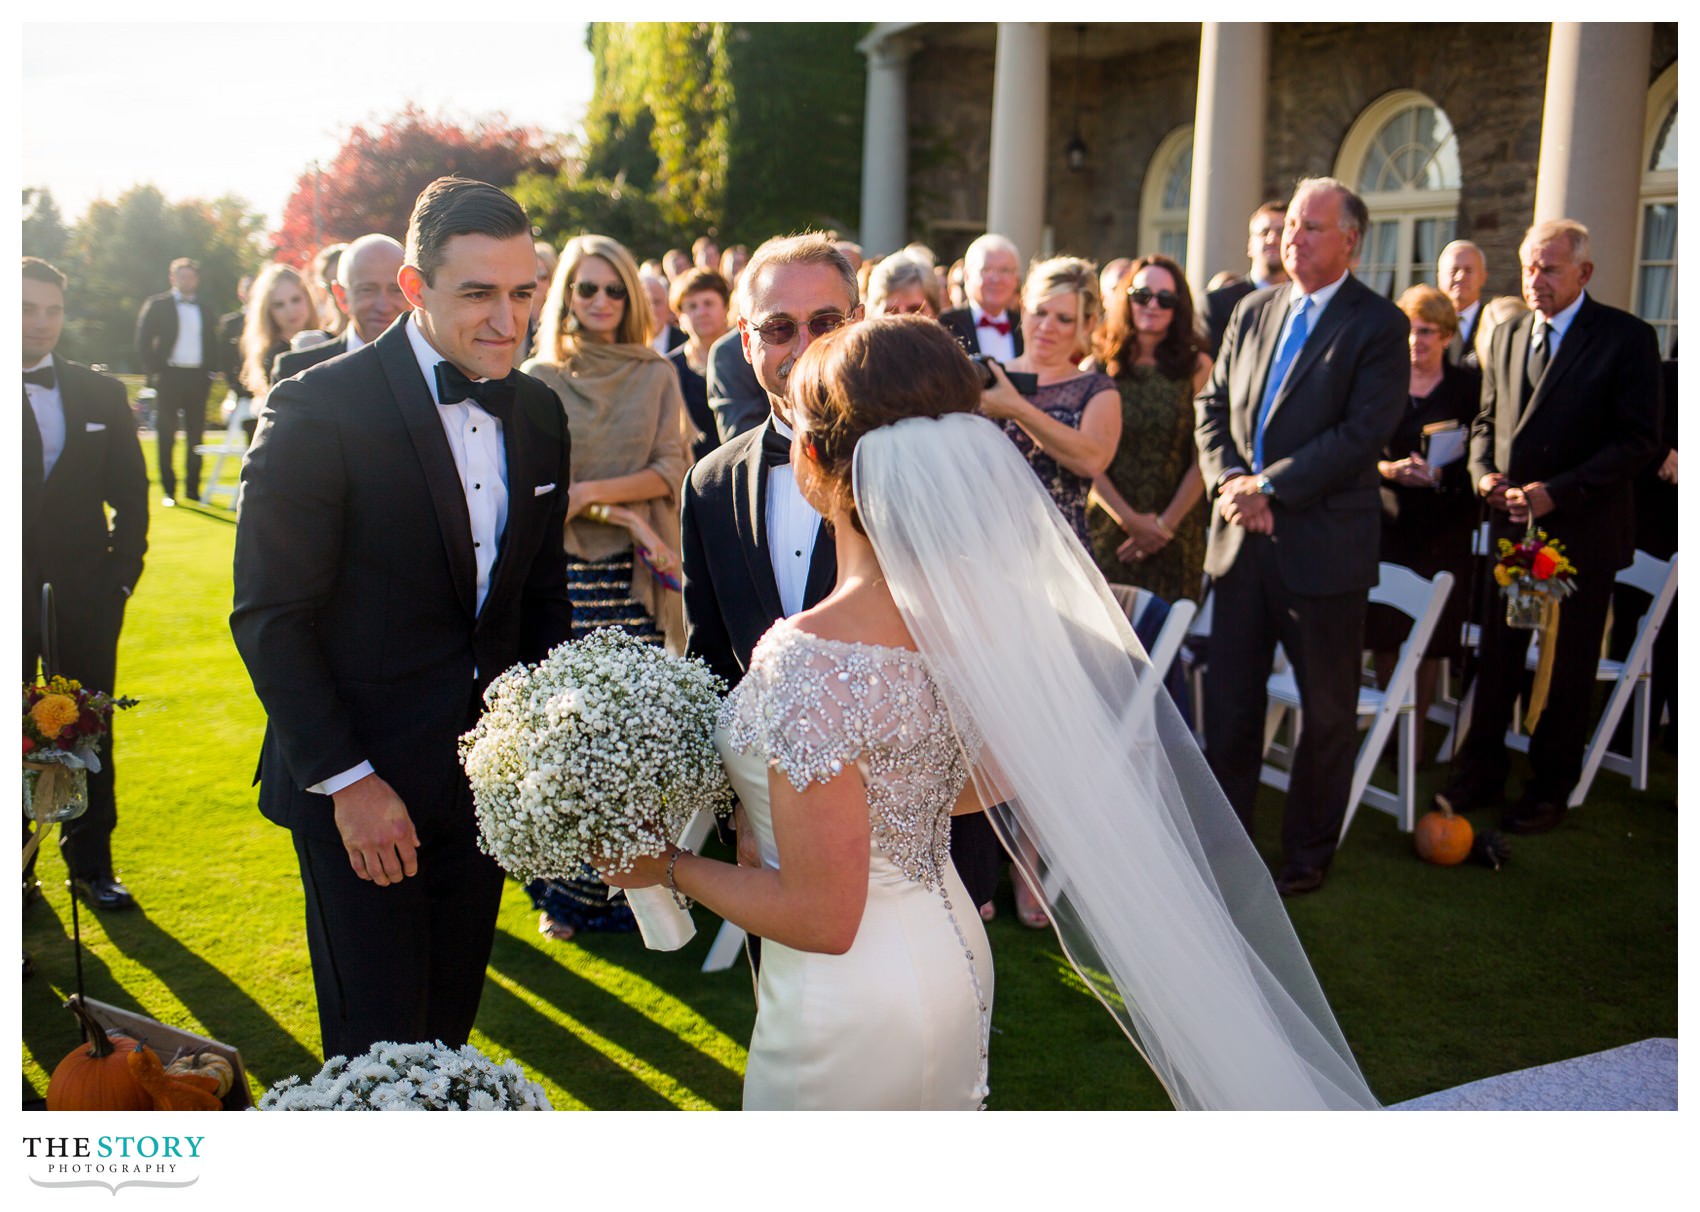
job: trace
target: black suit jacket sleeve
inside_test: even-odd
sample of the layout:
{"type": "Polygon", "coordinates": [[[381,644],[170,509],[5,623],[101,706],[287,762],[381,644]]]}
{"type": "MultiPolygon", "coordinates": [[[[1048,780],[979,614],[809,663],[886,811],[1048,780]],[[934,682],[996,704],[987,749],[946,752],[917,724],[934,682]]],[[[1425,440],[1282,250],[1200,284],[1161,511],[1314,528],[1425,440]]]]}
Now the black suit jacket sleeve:
{"type": "Polygon", "coordinates": [[[1243,312],[1234,312],[1230,318],[1220,345],[1222,352],[1214,361],[1210,378],[1195,398],[1195,443],[1198,450],[1200,471],[1206,490],[1206,500],[1214,499],[1215,489],[1222,476],[1231,469],[1249,470],[1250,460],[1239,452],[1232,438],[1231,415],[1231,382],[1241,343],[1239,333],[1243,312]]]}
{"type": "Polygon", "coordinates": [[[170,349],[166,342],[168,335],[175,337],[175,313],[171,295],[154,295],[146,300],[138,316],[135,344],[144,372],[151,376],[159,374],[165,368],[170,349]],[[168,314],[166,308],[172,309],[168,314]]]}
{"type": "Polygon", "coordinates": [[[317,636],[318,616],[336,589],[342,554],[345,452],[328,401],[289,382],[280,385],[246,455],[234,560],[236,595],[231,628],[292,778],[299,788],[312,786],[368,760],[317,636]]]}
{"type": "Polygon", "coordinates": [[[707,377],[708,405],[714,415],[719,438],[722,443],[761,424],[770,412],[770,401],[743,353],[739,331],[734,327],[716,341],[710,350],[707,377]]]}
{"type": "Polygon", "coordinates": [[[101,498],[110,511],[110,548],[113,568],[120,586],[133,591],[143,571],[149,521],[147,472],[127,393],[122,383],[82,367],[66,367],[68,384],[81,392],[87,382],[92,413],[106,426],[111,438],[104,443],[104,463],[100,474],[101,498]]]}
{"type": "Polygon", "coordinates": [[[717,596],[704,549],[700,521],[705,507],[699,473],[709,469],[700,463],[687,478],[681,502],[681,543],[682,602],[686,631],[686,656],[702,658],[712,671],[725,680],[727,686],[735,686],[744,673],[737,660],[717,596]]]}

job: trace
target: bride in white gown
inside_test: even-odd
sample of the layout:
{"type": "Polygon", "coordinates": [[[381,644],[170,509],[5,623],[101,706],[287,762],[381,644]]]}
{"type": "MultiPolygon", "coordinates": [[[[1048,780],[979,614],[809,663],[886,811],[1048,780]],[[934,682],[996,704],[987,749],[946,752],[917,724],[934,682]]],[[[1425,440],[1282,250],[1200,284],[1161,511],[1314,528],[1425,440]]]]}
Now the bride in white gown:
{"type": "Polygon", "coordinates": [[[948,857],[949,814],[986,805],[1011,854],[1037,854],[1031,871],[1070,961],[1141,1051],[1179,1108],[1351,1108],[1375,1105],[1303,955],[1264,867],[1210,775],[1099,574],[1022,458],[992,423],[978,416],[979,377],[944,330],[928,320],[888,318],[848,326],[812,343],[790,375],[797,485],[834,528],[839,572],[835,591],[815,608],[776,624],[756,648],[748,674],[725,703],[716,740],[760,844],[762,867],[738,867],[673,849],[608,875],[611,885],[668,885],[764,939],[757,1018],[746,1071],[745,1108],[972,1108],[984,1106],[993,979],[984,928],[948,857]]]}

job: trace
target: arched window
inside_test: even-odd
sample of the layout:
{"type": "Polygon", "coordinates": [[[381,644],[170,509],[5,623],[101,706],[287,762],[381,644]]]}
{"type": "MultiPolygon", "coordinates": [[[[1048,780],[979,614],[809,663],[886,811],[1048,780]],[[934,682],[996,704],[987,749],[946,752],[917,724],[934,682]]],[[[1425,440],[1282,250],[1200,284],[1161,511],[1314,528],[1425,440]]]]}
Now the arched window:
{"type": "Polygon", "coordinates": [[[1673,63],[1658,79],[1649,91],[1640,195],[1640,212],[1634,292],[1635,312],[1654,327],[1658,335],[1661,354],[1668,357],[1677,339],[1677,183],[1678,149],[1677,66],[1673,63]]]}
{"type": "Polygon", "coordinates": [[[1354,272],[1358,278],[1390,299],[1414,283],[1436,283],[1436,264],[1440,250],[1454,238],[1461,176],[1456,136],[1444,111],[1422,93],[1406,90],[1386,95],[1370,105],[1349,130],[1337,162],[1336,176],[1357,191],[1369,209],[1371,220],[1354,272]]]}
{"type": "Polygon", "coordinates": [[[1188,125],[1175,129],[1161,141],[1148,166],[1142,189],[1139,255],[1155,252],[1172,258],[1183,266],[1186,262],[1187,237],[1193,143],[1193,127],[1188,125]]]}

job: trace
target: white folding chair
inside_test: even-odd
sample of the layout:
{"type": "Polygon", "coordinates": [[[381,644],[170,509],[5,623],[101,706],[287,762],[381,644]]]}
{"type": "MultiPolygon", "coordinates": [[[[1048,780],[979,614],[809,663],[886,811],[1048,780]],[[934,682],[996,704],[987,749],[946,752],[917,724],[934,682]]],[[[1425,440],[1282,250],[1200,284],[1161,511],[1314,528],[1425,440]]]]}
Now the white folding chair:
{"type": "Polygon", "coordinates": [[[1193,719],[1191,723],[1195,736],[1202,746],[1204,739],[1204,704],[1203,673],[1205,662],[1203,657],[1212,627],[1214,591],[1212,586],[1206,590],[1202,602],[1197,608],[1183,641],[1182,658],[1188,681],[1193,719]]]}
{"type": "MultiPolygon", "coordinates": [[[[1415,675],[1454,582],[1453,574],[1443,571],[1429,581],[1404,566],[1382,562],[1379,581],[1368,600],[1399,610],[1414,621],[1385,690],[1363,685],[1359,690],[1356,710],[1360,726],[1369,725],[1355,763],[1341,835],[1342,839],[1361,803],[1393,815],[1403,832],[1413,831],[1416,817],[1416,762],[1420,722],[1415,711],[1415,675]],[[1396,726],[1398,733],[1398,786],[1394,792],[1372,785],[1372,772],[1396,726]]],[[[1301,701],[1293,669],[1284,669],[1271,674],[1268,685],[1269,716],[1266,739],[1274,733],[1283,715],[1291,718],[1295,740],[1302,725],[1301,701]]],[[[1266,761],[1262,767],[1261,782],[1285,790],[1289,788],[1290,770],[1266,761]]],[[[1269,744],[1265,753],[1283,748],[1269,744]]]]}
{"type": "MultiPolygon", "coordinates": [[[[1146,717],[1151,710],[1158,688],[1163,686],[1174,661],[1180,652],[1198,609],[1196,604],[1187,599],[1181,599],[1169,605],[1169,613],[1147,653],[1151,667],[1141,681],[1127,713],[1127,720],[1137,721],[1146,717]]],[[[1131,624],[1137,626],[1137,621],[1155,596],[1148,590],[1123,584],[1112,584],[1108,587],[1131,624]]]]}
{"type": "MultiPolygon", "coordinates": [[[[1677,589],[1677,554],[1666,562],[1637,549],[1631,566],[1616,573],[1616,582],[1634,587],[1648,595],[1649,605],[1641,617],[1629,652],[1622,661],[1599,658],[1595,681],[1614,685],[1588,746],[1580,777],[1567,802],[1570,808],[1581,806],[1600,768],[1629,777],[1633,790],[1646,790],[1651,729],[1651,663],[1653,647],[1677,589]],[[1610,743],[1631,699],[1634,705],[1631,751],[1627,756],[1611,750],[1610,743]]],[[[1508,747],[1527,753],[1531,739],[1518,728],[1522,713],[1520,702],[1505,741],[1508,747]]],[[[1528,648],[1527,668],[1534,670],[1539,660],[1539,634],[1528,648]]]]}
{"type": "Polygon", "coordinates": [[[211,465],[204,469],[199,503],[210,506],[216,496],[228,496],[234,509],[239,485],[239,468],[248,444],[247,434],[243,423],[249,418],[253,400],[247,397],[235,397],[223,441],[219,443],[205,443],[194,446],[194,453],[204,459],[211,459],[211,465]],[[226,482],[222,479],[227,462],[233,462],[238,472],[226,482]]]}
{"type": "MultiPolygon", "coordinates": [[[[1437,694],[1429,709],[1428,719],[1447,726],[1447,732],[1436,754],[1435,761],[1442,764],[1452,761],[1455,745],[1467,730],[1473,704],[1474,684],[1462,688],[1462,698],[1455,699],[1450,696],[1451,672],[1449,661],[1443,668],[1437,683],[1437,694]]],[[[1486,562],[1489,549],[1489,523],[1483,522],[1471,535],[1471,556],[1478,564],[1479,575],[1486,578],[1491,576],[1486,562]]],[[[1461,640],[1463,649],[1480,650],[1480,625],[1473,617],[1476,603],[1466,602],[1461,640]]]]}

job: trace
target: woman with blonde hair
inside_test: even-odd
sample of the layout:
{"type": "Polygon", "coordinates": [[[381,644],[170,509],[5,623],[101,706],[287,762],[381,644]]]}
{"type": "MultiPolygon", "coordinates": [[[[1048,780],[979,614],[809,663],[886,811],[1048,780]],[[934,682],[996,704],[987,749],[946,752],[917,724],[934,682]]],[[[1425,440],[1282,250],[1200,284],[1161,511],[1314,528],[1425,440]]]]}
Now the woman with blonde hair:
{"type": "MultiPolygon", "coordinates": [[[[650,347],[654,321],[635,261],[619,242],[601,235],[581,235],[567,242],[539,317],[536,356],[521,368],[550,386],[561,400],[571,434],[573,473],[564,541],[568,557],[568,593],[573,605],[575,634],[582,636],[600,627],[618,628],[682,654],[684,633],[679,591],[679,496],[688,461],[688,421],[672,363],[650,347]]],[[[558,939],[580,929],[630,929],[630,914],[622,902],[609,906],[601,881],[587,875],[530,889],[544,914],[540,929],[558,939]]]]}
{"type": "Polygon", "coordinates": [[[240,382],[252,399],[251,414],[243,423],[251,436],[256,423],[258,410],[271,385],[270,374],[274,358],[290,350],[294,335],[316,326],[317,318],[307,282],[298,271],[281,262],[265,266],[252,284],[245,307],[244,326],[239,342],[241,354],[240,382]]]}

